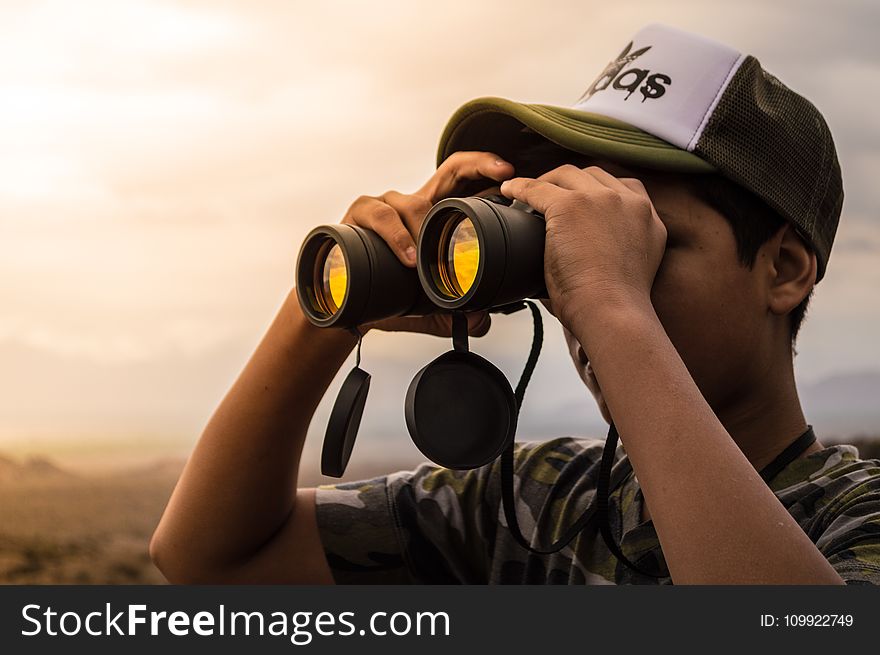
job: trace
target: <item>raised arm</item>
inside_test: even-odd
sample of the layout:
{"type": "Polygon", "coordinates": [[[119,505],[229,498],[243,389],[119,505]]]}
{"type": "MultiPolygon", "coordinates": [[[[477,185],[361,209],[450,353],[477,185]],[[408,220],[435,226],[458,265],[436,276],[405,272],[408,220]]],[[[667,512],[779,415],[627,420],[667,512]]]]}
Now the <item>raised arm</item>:
{"type": "MultiPolygon", "coordinates": [[[[149,550],[154,563],[173,583],[271,583],[312,584],[333,582],[315,521],[314,489],[297,489],[297,473],[306,433],[316,407],[357,340],[350,332],[336,328],[316,328],[307,321],[299,307],[295,291],[291,291],[256,351],[211,418],[185,468],[152,539],[149,550]]],[[[421,189],[412,195],[390,191],[378,197],[361,196],[352,205],[342,222],[370,228],[383,237],[405,266],[416,266],[408,251],[430,206],[440,199],[453,195],[473,181],[508,179],[514,168],[488,152],[461,152],[448,158],[421,189]]],[[[391,318],[363,327],[449,335],[451,327],[447,316],[391,318]]],[[[479,337],[489,328],[488,314],[470,316],[471,333],[479,337]]]]}
{"type": "Polygon", "coordinates": [[[209,421],[182,474],[152,540],[150,551],[155,564],[171,582],[181,583],[249,581],[319,583],[332,581],[315,528],[313,491],[297,489],[297,471],[307,429],[315,409],[337,371],[356,343],[355,337],[345,330],[315,328],[304,318],[294,292],[290,293],[251,359],[209,421]],[[293,548],[280,557],[272,557],[273,545],[284,542],[293,548]]]}

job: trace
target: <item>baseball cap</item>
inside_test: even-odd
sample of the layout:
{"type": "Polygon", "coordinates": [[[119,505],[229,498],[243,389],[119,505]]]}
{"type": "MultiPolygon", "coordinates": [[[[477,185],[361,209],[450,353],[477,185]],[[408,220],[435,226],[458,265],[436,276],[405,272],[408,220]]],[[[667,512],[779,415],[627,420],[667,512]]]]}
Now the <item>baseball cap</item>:
{"type": "Polygon", "coordinates": [[[756,58],[705,37],[660,24],[652,24],[641,29],[605,67],[572,107],[522,103],[495,97],[478,98],[461,106],[450,119],[442,133],[437,156],[438,165],[456,150],[488,150],[515,163],[516,153],[539,136],[569,150],[619,163],[651,169],[687,173],[718,173],[753,193],[794,226],[817,255],[817,281],[824,276],[841,211],[844,196],[840,167],[830,129],[817,107],[764,70],[756,58]]]}

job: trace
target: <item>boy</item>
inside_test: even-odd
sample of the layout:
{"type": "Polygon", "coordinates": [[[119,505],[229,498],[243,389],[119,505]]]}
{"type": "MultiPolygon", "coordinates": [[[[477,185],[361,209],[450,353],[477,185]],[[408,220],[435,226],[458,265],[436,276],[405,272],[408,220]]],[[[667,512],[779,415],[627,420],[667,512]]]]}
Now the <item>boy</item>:
{"type": "MultiPolygon", "coordinates": [[[[441,140],[438,171],[419,192],[358,198],[342,221],[376,230],[407,265],[415,265],[413,237],[430,205],[447,196],[472,194],[498,182],[501,193],[537,208],[546,219],[545,277],[551,310],[562,324],[576,365],[607,421],[613,419],[622,441],[614,468],[633,467],[610,496],[611,549],[591,522],[568,546],[549,556],[532,555],[513,539],[501,506],[498,462],[464,473],[427,465],[368,481],[296,490],[296,474],[305,433],[316,405],[355,342],[350,333],[308,325],[292,293],[247,366],[208,425],[177,486],[150,546],[155,563],[173,582],[714,583],[835,584],[880,583],[880,470],[876,461],[861,461],[852,446],[825,447],[813,438],[799,405],[792,367],[792,345],[814,284],[823,276],[843,202],[840,172],[829,130],[815,108],[762,70],[757,60],[700,37],[655,24],[640,31],[589,87],[573,110],[487,99],[468,103],[453,116],[441,140]],[[780,468],[771,466],[794,443],[799,455],[780,468]]],[[[567,439],[517,445],[515,464],[518,523],[531,546],[545,549],[595,500],[602,441],[567,439]]],[[[389,319],[368,327],[449,334],[448,320],[437,317],[389,319]]],[[[479,314],[469,319],[473,334],[485,334],[489,319],[479,314]]]]}

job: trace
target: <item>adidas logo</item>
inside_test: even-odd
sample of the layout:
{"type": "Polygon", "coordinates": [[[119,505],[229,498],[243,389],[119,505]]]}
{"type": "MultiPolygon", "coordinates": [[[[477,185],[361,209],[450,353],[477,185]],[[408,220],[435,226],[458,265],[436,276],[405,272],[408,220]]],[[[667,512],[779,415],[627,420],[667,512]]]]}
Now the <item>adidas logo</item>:
{"type": "Polygon", "coordinates": [[[672,81],[668,75],[660,73],[652,73],[649,69],[634,68],[623,69],[653,47],[648,46],[632,52],[633,42],[631,41],[617,57],[611,61],[579,99],[576,106],[587,100],[597,92],[605,90],[610,86],[614,90],[628,92],[623,100],[628,100],[637,89],[642,95],[642,101],[659,98],[665,93],[667,86],[671,85],[672,81]]]}

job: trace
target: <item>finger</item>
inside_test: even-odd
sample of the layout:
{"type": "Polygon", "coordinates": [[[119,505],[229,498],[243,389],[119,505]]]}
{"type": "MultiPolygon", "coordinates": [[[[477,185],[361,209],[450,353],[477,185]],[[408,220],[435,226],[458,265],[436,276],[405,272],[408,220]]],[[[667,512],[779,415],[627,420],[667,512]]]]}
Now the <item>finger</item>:
{"type": "Polygon", "coordinates": [[[572,192],[545,180],[529,178],[514,178],[503,183],[499,189],[504,196],[524,202],[540,213],[546,216],[551,205],[563,196],[572,192]]]}
{"type": "MultiPolygon", "coordinates": [[[[484,337],[492,325],[492,318],[486,310],[481,312],[468,312],[464,315],[467,320],[468,326],[468,335],[474,337],[484,337]]],[[[452,316],[448,314],[434,314],[423,318],[433,318],[436,322],[435,326],[439,326],[438,331],[431,333],[439,336],[452,337],[452,316]]]]}
{"type": "Polygon", "coordinates": [[[605,186],[620,192],[623,191],[632,190],[626,184],[622,183],[622,179],[615,176],[598,166],[590,166],[582,170],[583,172],[591,176],[605,186]]]}
{"type": "Polygon", "coordinates": [[[491,326],[491,315],[486,311],[465,314],[468,321],[468,332],[470,336],[477,337],[481,337],[488,333],[491,326]]]}
{"type": "MultiPolygon", "coordinates": [[[[404,316],[385,319],[361,326],[371,329],[375,328],[383,331],[396,332],[408,332],[425,334],[449,338],[452,334],[452,322],[450,314],[430,314],[425,316],[404,316]]],[[[488,332],[491,325],[491,317],[488,312],[475,312],[466,314],[468,322],[468,334],[473,337],[482,337],[488,332]]]]}
{"type": "Polygon", "coordinates": [[[553,309],[551,299],[540,299],[540,301],[545,308],[552,316],[557,317],[553,309]]]}
{"type": "Polygon", "coordinates": [[[397,211],[386,203],[370,196],[362,196],[353,204],[344,220],[349,220],[359,226],[372,230],[381,236],[402,263],[407,266],[414,267],[416,261],[415,244],[414,240],[397,211]]]}
{"type": "Polygon", "coordinates": [[[630,190],[642,196],[648,197],[647,191],[642,181],[636,178],[618,178],[618,181],[628,188],[630,190]]]}
{"type": "Polygon", "coordinates": [[[627,192],[631,190],[622,181],[598,166],[592,166],[582,169],[571,164],[565,164],[543,174],[538,179],[547,181],[566,189],[585,192],[589,192],[590,188],[599,189],[607,188],[619,192],[627,192]]]}
{"type": "Polygon", "coordinates": [[[585,170],[571,164],[566,164],[546,172],[536,179],[551,183],[561,188],[575,191],[588,192],[592,189],[600,189],[604,188],[604,184],[585,170]]]}
{"type": "Polygon", "coordinates": [[[417,193],[432,204],[444,198],[452,195],[466,181],[488,178],[499,182],[510,178],[514,173],[514,166],[493,153],[487,152],[458,151],[449,156],[438,168],[432,177],[417,193]]]}
{"type": "Polygon", "coordinates": [[[448,317],[437,315],[430,315],[426,316],[407,316],[384,319],[371,324],[373,328],[389,332],[407,332],[424,334],[443,337],[451,335],[451,327],[447,320],[448,317]]]}
{"type": "Polygon", "coordinates": [[[414,240],[417,240],[421,225],[427,213],[430,209],[432,205],[428,200],[420,196],[403,194],[396,191],[388,191],[379,198],[392,207],[399,214],[414,240]]]}
{"type": "Polygon", "coordinates": [[[653,216],[656,221],[661,221],[661,220],[651,199],[642,181],[635,178],[618,178],[620,182],[626,186],[631,191],[648,200],[651,210],[653,216]]]}

